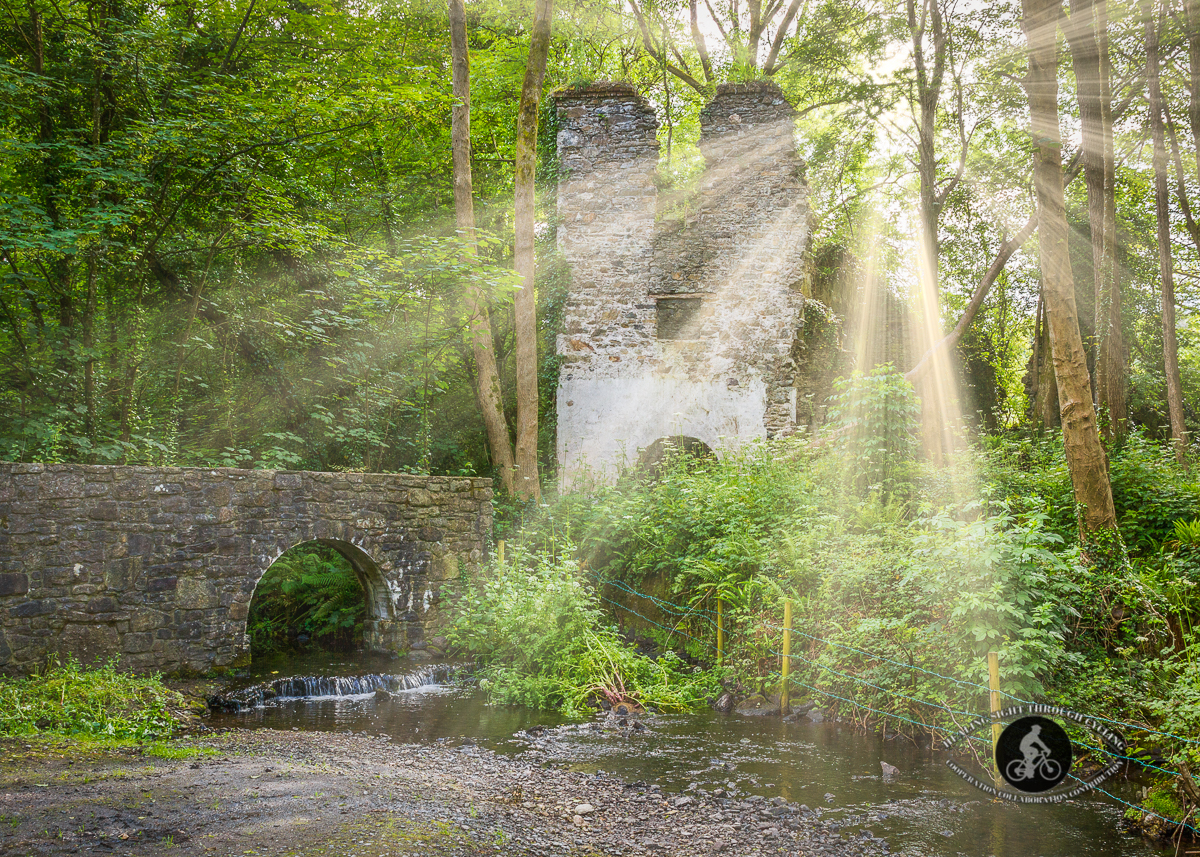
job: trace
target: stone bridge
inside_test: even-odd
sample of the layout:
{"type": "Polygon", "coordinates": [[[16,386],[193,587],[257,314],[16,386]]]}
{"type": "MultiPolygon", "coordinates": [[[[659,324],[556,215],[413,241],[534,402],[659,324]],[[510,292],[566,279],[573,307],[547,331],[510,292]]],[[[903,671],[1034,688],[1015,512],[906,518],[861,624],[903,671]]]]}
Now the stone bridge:
{"type": "Polygon", "coordinates": [[[387,474],[292,472],[254,470],[0,463],[0,673],[22,674],[44,662],[49,653],[73,654],[86,664],[119,655],[121,666],[139,671],[200,672],[244,663],[250,658],[246,622],[255,587],[270,565],[288,548],[313,540],[333,547],[349,560],[363,585],[368,611],[364,643],[372,650],[422,649],[426,633],[437,627],[443,590],[464,571],[477,570],[484,557],[492,525],[491,480],[387,474]]]}

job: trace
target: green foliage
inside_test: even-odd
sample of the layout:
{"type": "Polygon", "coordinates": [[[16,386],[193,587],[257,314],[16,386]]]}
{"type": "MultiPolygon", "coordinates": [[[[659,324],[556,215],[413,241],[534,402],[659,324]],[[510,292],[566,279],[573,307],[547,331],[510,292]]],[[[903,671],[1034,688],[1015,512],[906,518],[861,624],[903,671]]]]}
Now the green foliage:
{"type": "MultiPolygon", "coordinates": [[[[516,537],[525,544],[559,551],[564,537],[580,547],[576,554],[603,584],[605,603],[623,627],[713,664],[716,599],[725,602],[726,664],[747,689],[774,689],[778,683],[783,599],[794,602],[793,672],[819,702],[866,726],[892,716],[906,729],[952,730],[963,714],[986,708],[986,653],[1000,652],[1002,687],[1017,697],[1062,703],[1081,711],[1142,722],[1173,723],[1178,734],[1194,734],[1200,702],[1193,700],[1193,618],[1200,609],[1200,556],[1192,545],[1193,515],[1171,520],[1168,511],[1126,509],[1131,531],[1150,539],[1169,531],[1176,536],[1151,555],[1111,564],[1082,564],[1070,487],[1058,442],[998,439],[939,470],[900,457],[893,484],[905,497],[860,490],[861,466],[847,457],[845,436],[837,443],[795,438],[724,452],[719,462],[669,458],[654,479],[630,478],[591,494],[554,498],[516,537]],[[980,502],[949,503],[951,496],[977,471],[984,475],[980,502]]],[[[1139,439],[1113,454],[1113,469],[1148,496],[1187,497],[1191,478],[1173,468],[1158,445],[1139,439]]],[[[553,672],[525,698],[554,692],[553,672]]],[[[515,623],[549,628],[541,614],[515,623]]],[[[493,597],[500,600],[516,585],[505,581],[493,597]]]]}
{"type": "Polygon", "coordinates": [[[351,649],[360,641],[366,610],[363,590],[352,567],[335,549],[320,544],[308,544],[291,549],[276,560],[259,583],[252,601],[247,625],[253,654],[262,654],[295,646],[298,634],[307,635],[315,647],[337,650],[351,649]]]}
{"type": "Polygon", "coordinates": [[[846,475],[858,493],[877,492],[885,502],[891,498],[906,496],[915,472],[915,463],[918,450],[917,423],[920,410],[912,387],[891,364],[884,364],[865,374],[856,371],[850,378],[835,381],[830,416],[838,427],[839,441],[845,457],[846,475]]]}
{"type": "Polygon", "coordinates": [[[557,552],[543,551],[532,554],[515,544],[503,564],[493,563],[481,576],[467,582],[450,636],[451,642],[476,656],[480,664],[480,685],[496,703],[518,703],[541,708],[556,708],[573,716],[581,716],[591,702],[603,699],[613,702],[628,700],[661,710],[681,710],[695,706],[712,688],[711,676],[686,673],[684,664],[669,653],[655,661],[629,647],[605,621],[595,593],[565,544],[557,552]]]}
{"type": "Polygon", "coordinates": [[[119,671],[113,660],[101,667],[84,668],[73,657],[62,663],[53,663],[40,673],[26,678],[0,678],[0,737],[49,733],[143,740],[168,737],[180,724],[173,710],[182,709],[182,697],[164,686],[158,676],[141,677],[119,671]]]}
{"type": "MultiPolygon", "coordinates": [[[[1162,819],[1180,822],[1184,820],[1184,810],[1177,795],[1174,783],[1157,783],[1146,792],[1141,802],[1142,807],[1162,819]]],[[[1140,821],[1143,814],[1136,808],[1131,808],[1125,811],[1125,818],[1134,821],[1140,821]]],[[[1151,824],[1157,826],[1158,819],[1151,819],[1151,824]]]]}
{"type": "Polygon", "coordinates": [[[1078,586],[1072,552],[1061,553],[1061,538],[1045,529],[1043,516],[1018,519],[1004,511],[985,517],[970,508],[954,514],[944,510],[906,524],[881,524],[864,533],[849,533],[835,525],[819,534],[820,552],[810,560],[821,568],[820,584],[803,602],[795,620],[805,633],[826,642],[808,644],[813,655],[801,670],[805,682],[856,704],[840,704],[848,715],[873,721],[889,713],[938,729],[949,729],[953,723],[941,708],[978,711],[983,693],[977,688],[946,681],[929,673],[986,685],[986,652],[999,651],[1004,689],[1023,698],[1045,695],[1047,677],[1081,659],[1065,649],[1078,586]]]}
{"type": "MultiPolygon", "coordinates": [[[[1172,449],[1135,432],[1109,454],[1109,469],[1120,534],[1131,556],[1141,558],[1153,556],[1176,535],[1176,521],[1200,518],[1200,486],[1190,472],[1176,463],[1172,449]]],[[[991,485],[991,496],[1006,500],[1014,512],[1037,506],[1046,512],[1048,525],[1070,542],[1078,535],[1073,491],[1063,452],[1061,435],[1056,434],[1042,438],[988,438],[989,454],[983,461],[985,478],[991,485]]]]}

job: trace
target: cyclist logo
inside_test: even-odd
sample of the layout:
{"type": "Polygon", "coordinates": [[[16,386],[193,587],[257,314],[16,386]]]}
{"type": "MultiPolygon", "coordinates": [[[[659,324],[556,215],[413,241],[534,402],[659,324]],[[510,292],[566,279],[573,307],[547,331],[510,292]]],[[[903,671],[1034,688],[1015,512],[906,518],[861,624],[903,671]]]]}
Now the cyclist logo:
{"type": "Polygon", "coordinates": [[[1064,779],[1070,768],[1072,760],[1071,743],[1064,729],[1058,723],[1043,717],[1032,716],[1019,719],[1007,726],[1002,733],[996,747],[996,764],[1005,781],[1014,788],[1027,793],[1045,792],[1051,789],[1064,779]]]}

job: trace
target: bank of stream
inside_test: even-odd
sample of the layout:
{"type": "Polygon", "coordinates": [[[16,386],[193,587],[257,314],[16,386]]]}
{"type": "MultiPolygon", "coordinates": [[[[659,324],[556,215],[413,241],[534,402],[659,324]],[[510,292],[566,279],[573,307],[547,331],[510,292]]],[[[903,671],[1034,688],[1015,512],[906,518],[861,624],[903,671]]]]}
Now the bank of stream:
{"type": "MultiPolygon", "coordinates": [[[[775,717],[747,717],[704,712],[570,723],[550,713],[516,706],[488,706],[476,688],[443,681],[444,673],[413,667],[433,676],[431,683],[386,691],[387,678],[347,685],[348,695],[330,695],[328,681],[311,685],[327,692],[319,697],[269,699],[234,713],[213,713],[211,726],[383,735],[395,742],[446,745],[469,741],[518,760],[592,774],[601,771],[625,783],[640,782],[683,795],[734,801],[783,799],[805,816],[818,818],[851,837],[869,835],[885,839],[892,852],[907,855],[993,855],[997,857],[1144,857],[1174,853],[1118,830],[1124,807],[1112,798],[1094,792],[1063,804],[1028,806],[990,800],[946,768],[944,754],[906,741],[862,734],[835,722],[815,722],[807,716],[789,724],[775,717]],[[898,769],[896,774],[884,777],[881,761],[898,769]]],[[[316,676],[384,676],[405,671],[397,666],[344,658],[318,657],[258,663],[243,680],[246,685],[274,682],[289,674],[316,676]]],[[[1139,797],[1140,783],[1117,779],[1104,784],[1114,795],[1133,802],[1139,797]]]]}

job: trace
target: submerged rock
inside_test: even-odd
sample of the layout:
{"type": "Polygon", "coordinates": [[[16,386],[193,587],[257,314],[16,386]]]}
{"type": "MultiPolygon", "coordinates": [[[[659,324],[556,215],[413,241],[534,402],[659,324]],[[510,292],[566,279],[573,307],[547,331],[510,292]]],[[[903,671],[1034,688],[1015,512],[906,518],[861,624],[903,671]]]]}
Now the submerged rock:
{"type": "Polygon", "coordinates": [[[734,695],[730,692],[724,692],[714,702],[712,707],[718,712],[724,714],[728,714],[734,709],[736,701],[734,695]]]}
{"type": "Polygon", "coordinates": [[[755,694],[741,701],[734,709],[738,715],[749,716],[769,716],[778,713],[778,706],[772,706],[769,699],[761,694],[755,694]]]}

